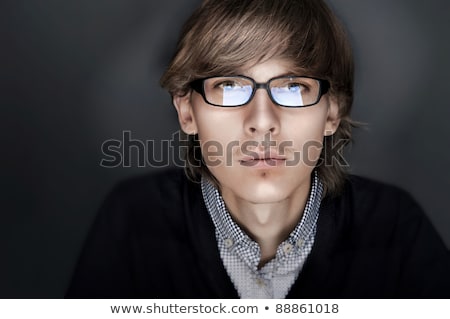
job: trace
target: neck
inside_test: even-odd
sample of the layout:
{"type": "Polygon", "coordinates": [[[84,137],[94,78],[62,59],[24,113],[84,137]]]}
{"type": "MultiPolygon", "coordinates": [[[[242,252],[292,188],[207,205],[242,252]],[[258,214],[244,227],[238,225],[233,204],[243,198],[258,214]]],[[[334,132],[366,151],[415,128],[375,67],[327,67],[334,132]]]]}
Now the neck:
{"type": "Polygon", "coordinates": [[[297,189],[290,196],[280,201],[271,203],[254,203],[238,197],[222,189],[222,196],[232,217],[239,226],[254,240],[259,244],[261,252],[260,267],[275,257],[276,251],[278,247],[289,235],[300,221],[306,204],[310,189],[310,183],[306,183],[308,186],[297,189]]]}

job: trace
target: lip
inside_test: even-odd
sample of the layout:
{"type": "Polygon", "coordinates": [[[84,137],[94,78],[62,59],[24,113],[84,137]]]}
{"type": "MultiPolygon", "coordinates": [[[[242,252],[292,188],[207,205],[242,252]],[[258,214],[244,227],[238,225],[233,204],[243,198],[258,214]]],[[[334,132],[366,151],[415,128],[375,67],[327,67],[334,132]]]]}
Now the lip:
{"type": "Polygon", "coordinates": [[[287,157],[280,155],[276,153],[271,152],[261,153],[255,152],[250,155],[243,156],[239,161],[241,166],[256,168],[273,168],[278,167],[284,165],[287,157]]]}

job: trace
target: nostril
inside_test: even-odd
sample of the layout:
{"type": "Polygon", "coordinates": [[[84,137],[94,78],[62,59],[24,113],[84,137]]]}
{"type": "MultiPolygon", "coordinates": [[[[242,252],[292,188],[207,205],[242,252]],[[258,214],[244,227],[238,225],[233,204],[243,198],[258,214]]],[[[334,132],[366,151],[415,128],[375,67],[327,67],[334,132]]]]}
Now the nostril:
{"type": "MultiPolygon", "coordinates": [[[[253,134],[257,132],[259,132],[257,131],[259,130],[254,127],[249,127],[249,132],[253,134]]],[[[271,128],[267,131],[265,131],[271,134],[274,134],[276,132],[276,128],[274,127],[271,128]]]]}

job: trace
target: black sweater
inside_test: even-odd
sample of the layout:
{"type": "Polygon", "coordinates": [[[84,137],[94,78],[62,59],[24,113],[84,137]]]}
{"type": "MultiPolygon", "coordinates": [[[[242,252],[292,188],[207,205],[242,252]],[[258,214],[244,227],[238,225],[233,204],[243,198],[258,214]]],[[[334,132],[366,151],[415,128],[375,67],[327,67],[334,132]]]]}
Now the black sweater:
{"type": "MultiPolygon", "coordinates": [[[[203,201],[200,185],[187,180],[181,170],[170,170],[130,180],[120,184],[110,193],[100,211],[86,241],[66,297],[71,298],[239,298],[237,293],[222,264],[216,241],[214,227],[203,201]]],[[[343,195],[336,198],[324,198],[321,206],[314,246],[298,278],[286,298],[393,298],[450,297],[450,254],[419,206],[402,190],[356,176],[351,176],[346,183],[343,195]]]]}

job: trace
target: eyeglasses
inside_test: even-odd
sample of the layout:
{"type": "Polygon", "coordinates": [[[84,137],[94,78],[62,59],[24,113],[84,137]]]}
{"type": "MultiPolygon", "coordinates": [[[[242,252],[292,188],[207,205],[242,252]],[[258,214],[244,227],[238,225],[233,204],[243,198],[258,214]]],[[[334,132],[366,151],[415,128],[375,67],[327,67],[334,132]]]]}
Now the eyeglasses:
{"type": "Polygon", "coordinates": [[[284,76],[272,78],[267,83],[258,83],[251,78],[244,76],[226,76],[222,77],[212,77],[196,80],[190,83],[192,89],[201,94],[206,103],[214,106],[223,107],[236,107],[245,105],[251,101],[257,89],[262,88],[266,90],[272,102],[278,105],[286,107],[307,107],[318,103],[323,95],[328,92],[330,85],[328,81],[311,77],[303,76],[284,76]]]}

